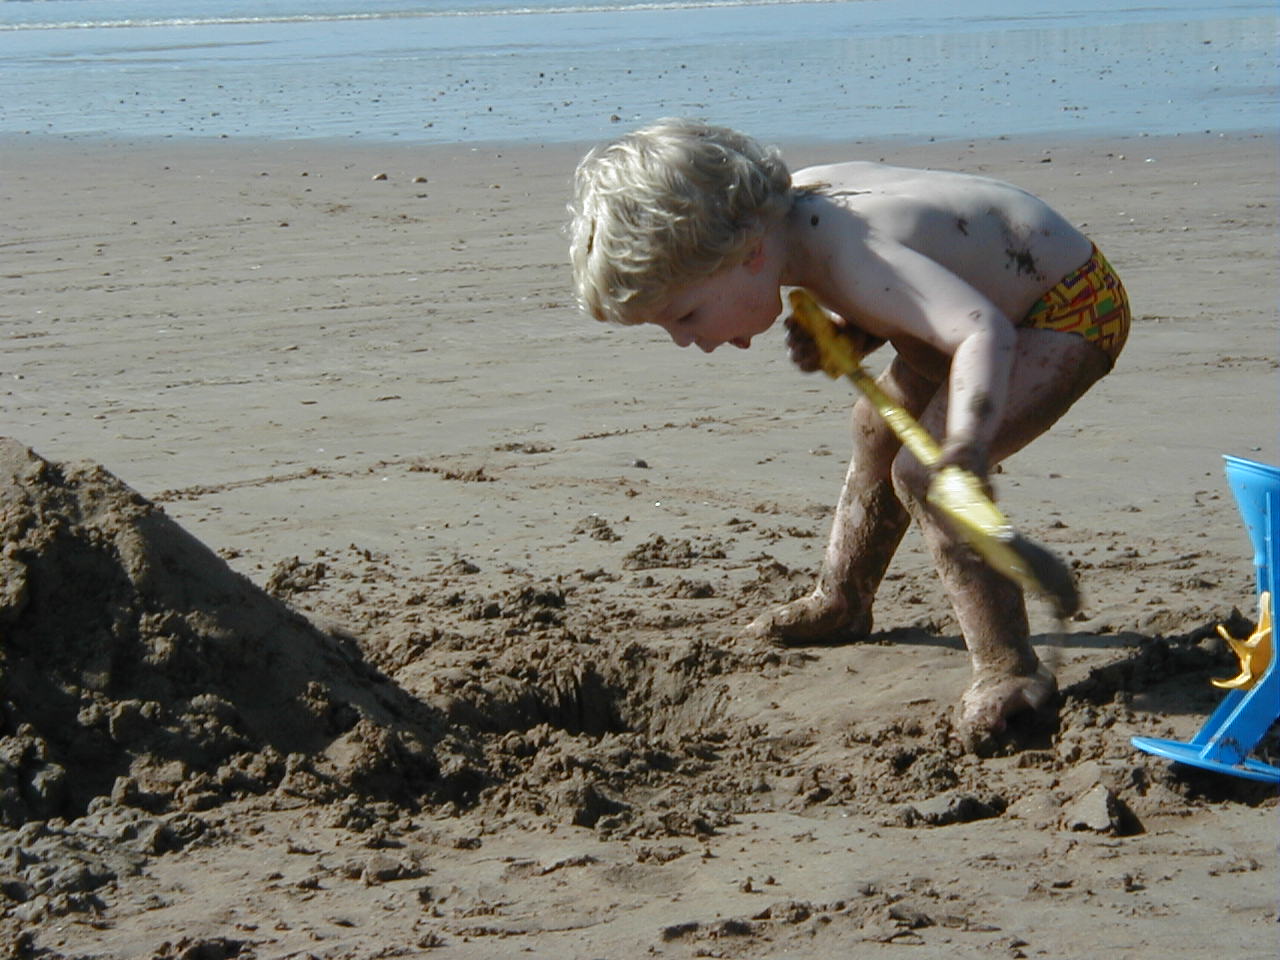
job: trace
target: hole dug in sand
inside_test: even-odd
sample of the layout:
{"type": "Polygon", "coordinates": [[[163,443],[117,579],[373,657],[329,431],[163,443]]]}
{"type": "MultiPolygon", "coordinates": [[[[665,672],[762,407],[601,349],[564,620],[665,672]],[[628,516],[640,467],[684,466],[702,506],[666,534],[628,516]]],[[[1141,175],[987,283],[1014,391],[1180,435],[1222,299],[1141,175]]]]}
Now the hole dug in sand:
{"type": "MultiPolygon", "coordinates": [[[[153,504],[96,464],[51,464],[14,440],[0,440],[0,506],[3,531],[0,672],[0,825],[73,818],[111,803],[162,813],[203,810],[235,798],[271,792],[324,803],[351,794],[408,805],[475,802],[482,791],[500,784],[495,804],[554,814],[587,826],[628,809],[605,785],[676,769],[706,756],[709,722],[720,695],[707,681],[731,656],[699,645],[681,653],[653,654],[633,643],[607,649],[591,644],[559,646],[552,650],[511,649],[476,667],[431,671],[433,691],[417,699],[369,663],[354,638],[316,626],[230,568],[153,504]]],[[[537,614],[548,603],[543,595],[525,592],[512,600],[537,614]]]]}

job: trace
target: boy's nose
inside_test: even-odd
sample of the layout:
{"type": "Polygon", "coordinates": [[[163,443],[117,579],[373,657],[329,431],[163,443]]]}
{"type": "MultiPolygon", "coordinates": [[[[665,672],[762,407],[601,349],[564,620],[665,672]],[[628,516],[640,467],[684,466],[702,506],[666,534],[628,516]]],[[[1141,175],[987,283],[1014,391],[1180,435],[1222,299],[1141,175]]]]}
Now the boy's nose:
{"type": "Polygon", "coordinates": [[[679,347],[686,348],[694,343],[693,337],[687,333],[673,329],[668,329],[668,333],[673,342],[679,347]]]}

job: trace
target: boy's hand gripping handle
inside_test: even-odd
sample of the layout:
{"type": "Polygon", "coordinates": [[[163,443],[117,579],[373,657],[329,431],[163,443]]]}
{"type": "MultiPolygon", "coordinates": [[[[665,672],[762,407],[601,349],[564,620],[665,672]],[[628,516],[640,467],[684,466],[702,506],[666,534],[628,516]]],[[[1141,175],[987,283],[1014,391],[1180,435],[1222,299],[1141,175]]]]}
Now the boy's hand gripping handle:
{"type": "MultiPolygon", "coordinates": [[[[995,569],[1025,588],[1048,597],[1056,608],[1058,616],[1064,618],[1078,611],[1079,597],[1072,576],[1062,561],[1044,548],[1018,534],[984,491],[980,479],[970,472],[950,464],[937,472],[930,485],[927,500],[944,514],[959,534],[995,569]]],[[[904,409],[892,400],[864,370],[850,339],[840,335],[833,321],[804,289],[793,289],[789,295],[793,319],[812,337],[818,349],[820,369],[833,379],[846,375],[866,397],[906,447],[926,467],[935,468],[942,458],[941,449],[932,436],[904,409]]]]}

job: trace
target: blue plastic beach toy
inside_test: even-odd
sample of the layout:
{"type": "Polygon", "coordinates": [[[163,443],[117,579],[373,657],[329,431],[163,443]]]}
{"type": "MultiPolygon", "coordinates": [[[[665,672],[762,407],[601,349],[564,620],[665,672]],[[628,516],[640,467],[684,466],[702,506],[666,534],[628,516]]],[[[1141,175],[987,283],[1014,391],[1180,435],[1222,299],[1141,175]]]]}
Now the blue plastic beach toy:
{"type": "Polygon", "coordinates": [[[1280,582],[1280,468],[1237,457],[1224,456],[1226,477],[1238,504],[1253,547],[1259,600],[1259,623],[1253,634],[1247,639],[1230,638],[1220,626],[1219,631],[1241,659],[1240,675],[1214,684],[1231,690],[1189,743],[1145,737],[1132,737],[1134,747],[1175,761],[1252,780],[1280,783],[1280,769],[1248,756],[1280,714],[1280,672],[1277,668],[1273,633],[1280,582]]]}

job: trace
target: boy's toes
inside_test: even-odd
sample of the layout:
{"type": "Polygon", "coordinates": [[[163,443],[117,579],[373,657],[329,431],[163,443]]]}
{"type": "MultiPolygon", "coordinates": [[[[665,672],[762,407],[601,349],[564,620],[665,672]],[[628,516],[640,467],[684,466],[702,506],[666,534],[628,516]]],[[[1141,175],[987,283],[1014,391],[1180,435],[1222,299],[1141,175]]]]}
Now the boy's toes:
{"type": "Polygon", "coordinates": [[[819,593],[815,593],[808,596],[770,610],[755,619],[743,632],[744,639],[781,647],[791,647],[811,645],[833,645],[858,642],[865,639],[871,633],[872,619],[869,610],[851,614],[844,602],[819,593]]]}
{"type": "Polygon", "coordinates": [[[1052,733],[1057,724],[1057,683],[1052,673],[1042,664],[1033,675],[1019,676],[979,677],[966,692],[957,708],[956,729],[966,750],[982,757],[1024,748],[1052,733]]]}

